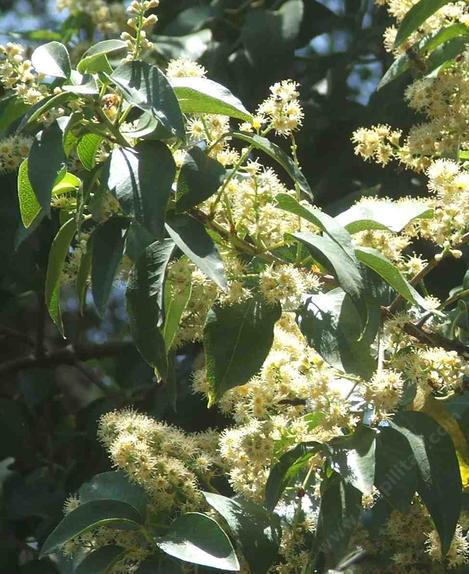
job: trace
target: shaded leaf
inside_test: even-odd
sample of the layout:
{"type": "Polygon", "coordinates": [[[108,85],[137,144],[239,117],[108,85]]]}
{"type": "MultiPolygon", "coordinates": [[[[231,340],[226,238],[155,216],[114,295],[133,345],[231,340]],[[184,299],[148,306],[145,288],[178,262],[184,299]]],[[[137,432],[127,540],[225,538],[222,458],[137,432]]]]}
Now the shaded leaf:
{"type": "Polygon", "coordinates": [[[277,504],[286,488],[294,484],[300,472],[306,468],[310,459],[323,448],[321,444],[317,442],[300,443],[295,447],[282,455],[279,460],[271,469],[265,488],[265,502],[268,509],[273,510],[277,504]]]}
{"type": "Polygon", "coordinates": [[[80,502],[85,503],[98,500],[113,500],[125,503],[133,507],[138,513],[142,521],[145,519],[147,502],[145,493],[142,487],[130,481],[123,471],[110,471],[95,475],[90,481],[85,483],[80,487],[79,494],[80,502]]]}
{"type": "Polygon", "coordinates": [[[140,516],[133,507],[123,502],[112,500],[95,500],[81,505],[66,515],[54,530],[53,530],[44,543],[41,552],[41,557],[53,552],[59,548],[70,539],[99,526],[111,526],[115,528],[124,527],[138,527],[140,523],[140,516]]]}
{"type": "Polygon", "coordinates": [[[207,232],[202,223],[187,215],[179,215],[168,219],[166,225],[166,229],[169,235],[179,248],[208,278],[212,280],[222,289],[226,289],[226,282],[222,260],[215,244],[207,232]]]}
{"type": "Polygon", "coordinates": [[[222,183],[226,173],[225,168],[217,161],[211,158],[198,147],[194,147],[187,152],[179,174],[177,188],[177,201],[176,206],[177,210],[182,211],[187,210],[195,206],[204,201],[216,193],[222,183]]]}
{"type": "Polygon", "coordinates": [[[417,483],[417,490],[430,513],[441,540],[442,554],[446,554],[450,546],[461,510],[462,486],[457,456],[451,438],[443,428],[429,416],[420,412],[405,411],[397,413],[390,423],[392,428],[401,433],[408,441],[416,462],[418,476],[417,483]]]}
{"type": "Polygon", "coordinates": [[[99,314],[102,316],[104,314],[112,289],[114,279],[122,258],[124,247],[125,236],[123,232],[128,227],[129,223],[128,219],[121,217],[112,217],[101,224],[93,231],[92,236],[93,247],[92,252],[91,285],[93,299],[99,314]]]}
{"type": "Polygon", "coordinates": [[[63,335],[63,327],[60,306],[60,279],[67,254],[72,240],[76,232],[76,225],[75,221],[72,217],[60,228],[52,243],[49,254],[46,278],[45,287],[45,301],[51,317],[62,335],[63,335]]]}
{"type": "Polygon", "coordinates": [[[77,574],[106,574],[117,561],[125,555],[125,550],[123,547],[110,545],[109,546],[105,546],[91,552],[80,562],[74,571],[77,574]]]}
{"type": "Polygon", "coordinates": [[[281,535],[280,521],[276,515],[266,510],[261,506],[253,502],[238,498],[232,499],[214,493],[204,492],[205,498],[210,506],[216,510],[225,520],[238,542],[252,574],[265,574],[276,560],[278,553],[281,535]]]}
{"type": "Polygon", "coordinates": [[[30,151],[28,162],[28,175],[30,183],[38,201],[42,208],[48,213],[50,212],[50,202],[52,189],[60,176],[64,174],[66,158],[63,148],[62,137],[62,132],[57,122],[55,121],[36,136],[30,151]]]}
{"type": "Polygon", "coordinates": [[[176,168],[171,152],[163,143],[152,141],[139,142],[135,148],[118,148],[113,151],[108,168],[108,187],[116,196],[125,212],[134,217],[158,237],[162,237],[167,204],[176,172],[176,168]]]}
{"type": "Polygon", "coordinates": [[[261,300],[253,298],[227,306],[214,306],[209,313],[204,331],[204,345],[206,357],[207,376],[212,386],[214,399],[219,399],[229,389],[247,383],[260,369],[271,348],[273,340],[275,323],[280,318],[281,310],[279,305],[271,305],[261,300]]]}

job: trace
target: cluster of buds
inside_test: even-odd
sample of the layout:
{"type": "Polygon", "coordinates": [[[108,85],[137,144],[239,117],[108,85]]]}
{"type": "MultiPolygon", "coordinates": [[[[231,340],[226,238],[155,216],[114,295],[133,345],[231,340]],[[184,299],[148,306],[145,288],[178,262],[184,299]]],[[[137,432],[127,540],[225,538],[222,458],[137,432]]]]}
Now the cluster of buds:
{"type": "Polygon", "coordinates": [[[151,41],[147,37],[147,30],[152,28],[158,20],[157,16],[153,14],[146,16],[147,12],[152,9],[157,8],[159,4],[159,0],[133,0],[127,10],[130,17],[127,21],[127,25],[134,33],[124,32],[121,35],[121,39],[127,43],[130,59],[134,59],[138,58],[142,51],[150,49],[152,45],[151,41]]]}

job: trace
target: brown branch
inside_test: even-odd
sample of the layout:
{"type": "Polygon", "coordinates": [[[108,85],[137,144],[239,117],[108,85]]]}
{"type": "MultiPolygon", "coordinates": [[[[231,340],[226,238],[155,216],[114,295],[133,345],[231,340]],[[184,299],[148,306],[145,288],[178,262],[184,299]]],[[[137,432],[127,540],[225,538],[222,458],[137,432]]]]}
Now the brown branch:
{"type": "Polygon", "coordinates": [[[93,359],[98,359],[110,357],[117,355],[127,348],[130,343],[126,342],[116,342],[114,343],[106,343],[98,345],[78,345],[74,346],[70,345],[59,350],[48,353],[47,352],[41,357],[37,357],[33,354],[6,361],[0,364],[0,375],[3,375],[17,372],[21,370],[36,367],[48,368],[65,364],[74,365],[79,361],[85,361],[93,359]]]}

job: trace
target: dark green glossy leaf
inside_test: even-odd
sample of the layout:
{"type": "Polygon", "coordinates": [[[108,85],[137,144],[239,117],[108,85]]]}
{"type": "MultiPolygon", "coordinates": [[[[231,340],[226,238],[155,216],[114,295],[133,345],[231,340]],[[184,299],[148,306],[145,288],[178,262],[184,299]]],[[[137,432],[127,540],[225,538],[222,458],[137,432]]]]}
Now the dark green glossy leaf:
{"type": "Polygon", "coordinates": [[[100,548],[88,554],[78,565],[75,570],[75,574],[107,574],[111,568],[119,559],[123,557],[125,553],[125,549],[119,546],[108,545],[100,548]]]}
{"type": "Polygon", "coordinates": [[[450,546],[461,510],[462,492],[462,486],[458,461],[452,439],[443,428],[432,418],[421,412],[404,411],[397,413],[391,423],[391,427],[403,435],[408,441],[414,457],[417,469],[417,490],[432,517],[441,540],[442,553],[446,554],[450,546]]]}
{"type": "Polygon", "coordinates": [[[228,571],[237,571],[241,568],[232,545],[228,537],[216,521],[203,514],[193,512],[182,515],[173,522],[168,533],[163,537],[157,539],[157,546],[164,552],[183,561],[228,571]]]}
{"type": "Polygon", "coordinates": [[[214,399],[218,399],[229,389],[247,383],[261,368],[272,346],[275,322],[280,318],[281,311],[280,306],[268,304],[264,301],[253,298],[227,306],[215,306],[209,313],[204,331],[204,344],[207,368],[207,376],[212,386],[214,399]]]}
{"type": "Polygon", "coordinates": [[[156,67],[143,62],[134,61],[120,64],[111,76],[112,81],[119,87],[126,100],[132,105],[154,116],[167,130],[181,139],[185,139],[185,131],[183,117],[174,91],[163,73],[156,67]]]}
{"type": "Polygon", "coordinates": [[[42,208],[48,213],[50,212],[50,202],[52,189],[60,176],[64,171],[66,158],[63,148],[62,137],[62,132],[57,122],[53,122],[50,126],[46,127],[35,139],[31,148],[28,161],[28,177],[37,199],[42,208]]]}
{"type": "Polygon", "coordinates": [[[234,96],[227,88],[211,80],[204,78],[186,77],[188,78],[175,78],[170,81],[178,100],[181,110],[185,113],[197,113],[220,114],[248,121],[252,119],[251,115],[245,108],[239,99],[234,96]]]}
{"type": "Polygon", "coordinates": [[[141,142],[134,148],[118,148],[112,153],[109,165],[108,187],[116,196],[125,212],[134,217],[158,237],[163,237],[164,223],[167,203],[170,196],[176,170],[175,164],[171,152],[163,143],[152,141],[141,142]]]}
{"type": "Polygon", "coordinates": [[[174,242],[170,238],[151,244],[140,257],[131,273],[126,293],[131,333],[138,350],[146,361],[157,370],[162,378],[166,379],[168,372],[168,363],[164,339],[159,326],[161,324],[163,308],[163,283],[167,266],[175,248],[174,242]]]}
{"type": "Polygon", "coordinates": [[[31,57],[31,61],[36,71],[45,75],[60,78],[69,78],[71,71],[70,57],[65,46],[59,42],[53,41],[40,46],[34,50],[31,57]]]}
{"type": "Polygon", "coordinates": [[[45,300],[50,315],[62,335],[63,333],[63,327],[60,306],[60,279],[67,254],[72,240],[76,232],[76,225],[75,221],[72,217],[60,228],[52,243],[49,254],[45,287],[45,300]]]}
{"type": "Polygon", "coordinates": [[[145,493],[142,487],[129,481],[129,480],[123,471],[111,471],[95,475],[90,481],[83,484],[79,491],[80,502],[85,503],[97,500],[113,500],[122,502],[131,506],[137,511],[140,516],[142,521],[145,519],[147,502],[145,493]]]}
{"type": "Polygon", "coordinates": [[[226,289],[226,282],[222,260],[215,244],[207,232],[202,223],[187,215],[180,215],[168,219],[166,225],[167,232],[179,248],[208,278],[212,280],[222,289],[226,289]]]}
{"type": "Polygon", "coordinates": [[[407,511],[417,488],[417,469],[414,456],[408,441],[401,433],[390,427],[384,427],[379,430],[376,441],[376,462],[375,485],[392,506],[402,512],[407,511]]]}
{"type": "Polygon", "coordinates": [[[252,574],[265,574],[277,558],[281,535],[280,520],[276,515],[266,510],[261,506],[253,502],[242,499],[231,499],[214,493],[204,492],[205,498],[210,506],[216,510],[225,520],[240,546],[252,574]]]}
{"type": "Polygon", "coordinates": [[[318,551],[322,553],[325,558],[325,562],[328,567],[334,567],[346,554],[349,541],[358,521],[361,511],[361,492],[350,484],[341,479],[339,475],[335,473],[322,481],[321,487],[321,500],[317,531],[316,546],[318,551]]]}
{"type": "Polygon", "coordinates": [[[302,443],[282,455],[277,463],[271,469],[265,488],[265,502],[268,509],[273,510],[277,504],[286,488],[293,485],[299,473],[306,468],[311,457],[321,450],[322,444],[315,442],[310,442],[306,443],[302,443]]]}
{"type": "Polygon", "coordinates": [[[311,189],[302,171],[298,168],[290,157],[278,146],[266,138],[256,135],[252,136],[241,132],[234,132],[232,136],[246,142],[255,148],[261,150],[283,167],[283,168],[295,183],[296,182],[305,196],[312,200],[313,196],[311,189]]]}
{"type": "Polygon", "coordinates": [[[70,539],[75,537],[99,526],[111,526],[115,528],[124,527],[133,527],[137,528],[141,522],[140,516],[136,510],[131,506],[123,502],[112,500],[95,500],[81,505],[65,516],[55,529],[51,533],[45,541],[40,554],[44,556],[57,550],[70,539]]]}
{"type": "Polygon", "coordinates": [[[124,247],[125,236],[123,232],[128,227],[129,223],[128,219],[121,217],[112,217],[99,226],[93,231],[92,238],[93,245],[92,251],[91,285],[94,302],[98,311],[101,316],[104,314],[111,292],[114,279],[122,258],[124,247]]]}
{"type": "Polygon", "coordinates": [[[177,189],[177,200],[176,207],[178,211],[182,211],[187,210],[195,206],[204,201],[216,193],[222,183],[226,173],[225,168],[218,162],[211,158],[198,147],[193,147],[187,154],[179,174],[177,189]]]}

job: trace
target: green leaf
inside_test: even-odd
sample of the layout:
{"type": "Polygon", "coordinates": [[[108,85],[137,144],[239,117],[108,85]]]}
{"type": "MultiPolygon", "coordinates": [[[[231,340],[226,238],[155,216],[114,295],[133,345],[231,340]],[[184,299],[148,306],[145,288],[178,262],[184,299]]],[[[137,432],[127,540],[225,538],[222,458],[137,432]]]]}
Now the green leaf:
{"type": "Polygon", "coordinates": [[[31,107],[27,104],[19,97],[15,94],[2,97],[0,100],[0,132],[4,131],[14,122],[19,118],[31,107]]]}
{"type": "Polygon", "coordinates": [[[66,172],[54,186],[50,195],[54,196],[72,191],[79,189],[82,183],[80,179],[72,173],[66,172]]]}
{"type": "Polygon", "coordinates": [[[448,41],[461,36],[465,36],[468,37],[469,33],[468,27],[462,23],[456,23],[451,25],[443,27],[434,34],[427,40],[424,43],[422,49],[428,54],[432,52],[437,48],[448,41]]]}
{"type": "Polygon", "coordinates": [[[147,559],[140,564],[134,574],[183,574],[184,571],[180,562],[168,556],[164,556],[158,555],[158,557],[151,557],[147,559]]]}
{"type": "Polygon", "coordinates": [[[101,224],[93,231],[92,238],[93,245],[92,252],[91,285],[94,302],[98,312],[102,317],[105,312],[108,300],[110,296],[114,279],[122,258],[124,248],[125,234],[122,232],[127,229],[129,223],[128,219],[121,217],[112,217],[101,224]]]}
{"type": "Polygon", "coordinates": [[[391,65],[381,79],[377,87],[377,91],[378,91],[402,75],[406,72],[411,68],[411,60],[407,54],[407,52],[396,57],[391,65]]]}
{"type": "Polygon", "coordinates": [[[351,237],[349,232],[333,218],[315,207],[300,204],[295,198],[287,194],[277,194],[276,199],[280,208],[309,221],[320,228],[328,237],[338,245],[355,264],[357,264],[351,237]]]}
{"type": "Polygon", "coordinates": [[[145,519],[147,502],[145,493],[142,487],[130,481],[123,471],[111,471],[95,475],[91,480],[85,483],[80,487],[79,494],[80,502],[85,503],[100,500],[113,500],[125,503],[133,507],[138,513],[142,521],[145,519]]]}
{"type": "Polygon", "coordinates": [[[92,257],[92,242],[88,240],[86,250],[81,257],[76,280],[76,288],[78,297],[80,313],[83,314],[86,302],[86,296],[88,284],[88,279],[91,271],[92,257]]]}
{"type": "Polygon", "coordinates": [[[119,561],[125,554],[125,549],[119,546],[109,545],[110,546],[105,546],[91,552],[82,560],[74,570],[74,574],[107,574],[115,563],[119,561]]]}
{"type": "Polygon", "coordinates": [[[77,95],[98,95],[99,91],[97,83],[94,77],[88,75],[82,76],[76,72],[72,71],[72,79],[74,83],[62,85],[62,90],[69,93],[77,95]],[[73,78],[74,73],[78,76],[73,78]]]}
{"type": "Polygon", "coordinates": [[[226,282],[222,260],[215,244],[207,232],[203,224],[188,215],[180,215],[174,217],[168,218],[166,225],[167,232],[179,248],[208,278],[212,280],[222,289],[226,289],[226,282]]]}
{"type": "Polygon", "coordinates": [[[141,523],[141,519],[139,513],[131,506],[123,502],[112,500],[95,500],[80,505],[74,510],[67,514],[58,525],[51,533],[45,541],[41,551],[42,557],[55,551],[69,540],[94,528],[101,526],[111,526],[115,528],[123,527],[124,528],[133,527],[138,528],[141,523]]]}
{"type": "Polygon", "coordinates": [[[182,315],[188,304],[191,296],[192,287],[190,277],[183,288],[175,289],[172,283],[167,279],[164,290],[164,316],[163,335],[167,351],[171,349],[173,343],[181,320],[182,315]]]}
{"type": "Polygon", "coordinates": [[[452,0],[420,0],[407,12],[398,29],[394,44],[396,49],[431,16],[441,8],[450,2],[452,0]]]}
{"type": "Polygon", "coordinates": [[[356,204],[349,209],[339,214],[335,219],[338,223],[347,229],[350,233],[354,233],[369,229],[388,230],[397,233],[401,232],[408,224],[418,218],[427,218],[432,217],[433,211],[431,208],[419,201],[408,201],[404,203],[398,203],[391,201],[374,201],[367,203],[360,203],[356,204]]]}
{"type": "Polygon", "coordinates": [[[145,227],[136,221],[134,219],[131,223],[126,236],[125,253],[135,264],[146,248],[154,242],[154,237],[145,227]]]}
{"type": "Polygon", "coordinates": [[[321,487],[321,501],[318,522],[316,542],[317,550],[323,553],[327,567],[334,567],[345,555],[351,535],[355,529],[362,508],[361,501],[362,497],[361,492],[350,484],[341,479],[339,475],[335,473],[323,480],[321,487]]]}
{"type": "Polygon", "coordinates": [[[286,488],[292,486],[295,482],[300,472],[306,468],[310,459],[321,450],[322,446],[319,442],[300,443],[295,447],[282,455],[277,463],[271,469],[265,488],[265,500],[266,506],[269,510],[273,510],[277,504],[286,488]]]}
{"type": "Polygon", "coordinates": [[[182,515],[173,522],[168,533],[164,537],[158,538],[156,543],[159,548],[169,555],[184,561],[192,563],[228,571],[240,571],[240,566],[232,545],[228,537],[216,521],[203,514],[193,512],[182,515]]]}
{"type": "Polygon", "coordinates": [[[87,72],[90,73],[96,73],[100,71],[106,71],[106,67],[102,68],[103,56],[107,57],[109,55],[118,55],[120,52],[124,52],[127,48],[126,42],[118,39],[112,39],[99,42],[90,47],[83,55],[77,67],[78,72],[83,74],[87,72]]]}
{"type": "Polygon", "coordinates": [[[451,438],[443,428],[429,416],[420,412],[404,411],[396,414],[394,418],[390,423],[392,428],[401,433],[408,441],[416,463],[418,476],[417,483],[417,490],[432,517],[441,540],[442,554],[446,555],[452,540],[461,510],[462,496],[462,486],[457,456],[451,438]]]}
{"type": "Polygon", "coordinates": [[[371,248],[361,247],[357,247],[355,251],[358,259],[365,265],[374,271],[399,294],[408,301],[426,307],[426,305],[423,299],[409,282],[405,278],[395,265],[377,250],[371,248]]]}
{"type": "Polygon", "coordinates": [[[41,211],[41,207],[32,188],[28,174],[28,161],[26,158],[20,165],[18,173],[18,183],[17,183],[20,212],[22,222],[25,228],[29,228],[37,218],[41,211]]]}
{"type": "Polygon", "coordinates": [[[436,70],[441,66],[445,65],[456,59],[459,55],[463,53],[467,46],[468,40],[468,36],[463,37],[458,37],[451,39],[442,45],[438,46],[432,53],[428,59],[427,70],[426,69],[427,75],[436,70]]]}
{"type": "Polygon", "coordinates": [[[35,139],[31,148],[28,161],[28,177],[37,199],[42,208],[48,213],[50,212],[50,202],[52,189],[64,171],[66,159],[63,148],[62,137],[62,131],[56,121],[44,129],[35,139]]]}
{"type": "Polygon", "coordinates": [[[36,71],[45,75],[60,78],[68,78],[71,73],[71,67],[69,54],[65,46],[59,42],[53,41],[40,46],[34,50],[31,57],[31,61],[36,71]]]}
{"type": "Polygon", "coordinates": [[[347,436],[334,438],[329,443],[331,451],[331,458],[333,467],[340,474],[342,479],[356,488],[366,495],[371,494],[375,476],[375,461],[376,431],[363,425],[359,425],[353,434],[347,436]]]}
{"type": "Polygon", "coordinates": [[[204,331],[204,345],[206,357],[207,376],[212,386],[214,399],[218,400],[229,389],[247,383],[260,369],[271,348],[274,334],[274,326],[281,314],[280,306],[268,304],[264,301],[253,298],[227,306],[214,306],[209,313],[204,331]]]}
{"type": "Polygon", "coordinates": [[[72,217],[60,228],[52,243],[49,254],[46,278],[45,287],[45,301],[51,317],[62,335],[63,335],[63,326],[60,308],[60,279],[67,254],[72,240],[76,232],[76,222],[72,217]]]}
{"type": "Polygon", "coordinates": [[[248,564],[252,574],[265,574],[277,558],[281,535],[280,521],[276,515],[266,510],[261,506],[253,502],[241,499],[231,499],[214,493],[204,492],[205,498],[210,506],[216,510],[225,520],[233,534],[239,543],[243,554],[248,564]]]}
{"type": "Polygon", "coordinates": [[[81,138],[77,146],[77,154],[81,162],[85,168],[90,171],[96,166],[96,157],[104,138],[100,135],[92,133],[88,133],[81,138]]]}
{"type": "Polygon", "coordinates": [[[134,217],[158,237],[162,237],[164,232],[164,225],[167,203],[171,193],[176,170],[172,155],[167,146],[160,142],[150,141],[141,142],[134,148],[117,148],[112,153],[109,165],[108,186],[112,193],[116,196],[125,212],[134,217]]]}
{"type": "Polygon", "coordinates": [[[376,441],[376,458],[375,485],[381,493],[393,507],[402,512],[407,511],[417,488],[417,469],[414,457],[408,441],[401,433],[390,427],[384,427],[379,429],[376,441]]]}
{"type": "Polygon", "coordinates": [[[245,108],[239,99],[234,96],[227,88],[211,80],[204,78],[186,77],[184,78],[175,78],[171,80],[171,85],[174,90],[180,106],[183,113],[219,114],[249,121],[252,120],[252,116],[245,108]]]}
{"type": "Polygon", "coordinates": [[[159,327],[162,318],[163,304],[163,284],[167,266],[176,246],[173,241],[168,239],[152,243],[140,257],[131,273],[127,289],[127,306],[129,314],[131,332],[135,343],[143,358],[159,372],[162,378],[166,378],[168,371],[168,364],[164,339],[159,327]]]}
{"type": "Polygon", "coordinates": [[[183,140],[185,139],[185,130],[183,118],[176,95],[168,81],[161,71],[156,67],[142,62],[135,61],[123,63],[117,67],[111,76],[112,81],[118,86],[126,100],[132,105],[152,115],[172,134],[183,140]]]}
{"type": "Polygon", "coordinates": [[[217,161],[211,158],[198,147],[194,147],[188,151],[178,177],[177,192],[177,200],[176,207],[178,211],[183,211],[191,208],[204,201],[216,193],[221,185],[226,174],[225,168],[217,161]]]}
{"type": "Polygon", "coordinates": [[[18,127],[17,132],[21,132],[24,128],[38,120],[48,111],[56,107],[59,107],[67,101],[71,96],[71,94],[65,92],[61,92],[52,96],[47,97],[30,107],[26,114],[23,117],[18,127]]]}
{"type": "Polygon", "coordinates": [[[303,232],[298,232],[292,235],[307,246],[313,257],[333,273],[342,289],[347,293],[355,300],[359,299],[364,287],[363,280],[357,260],[352,258],[343,250],[339,244],[327,237],[316,235],[307,231],[303,232]]]}
{"type": "Polygon", "coordinates": [[[370,296],[365,297],[367,316],[365,320],[359,314],[356,306],[349,296],[340,287],[326,292],[309,296],[298,312],[297,320],[301,330],[308,342],[329,364],[348,373],[352,373],[365,378],[370,377],[376,368],[376,359],[371,353],[371,345],[374,341],[380,322],[380,308],[370,296]],[[363,326],[366,320],[366,327],[363,333],[363,326]]]}
{"type": "Polygon", "coordinates": [[[314,198],[310,187],[305,177],[300,169],[295,164],[291,158],[278,146],[266,138],[256,135],[251,136],[240,132],[235,132],[231,135],[236,138],[246,142],[255,148],[261,150],[283,167],[284,169],[294,182],[297,183],[301,191],[311,200],[314,198]]]}

